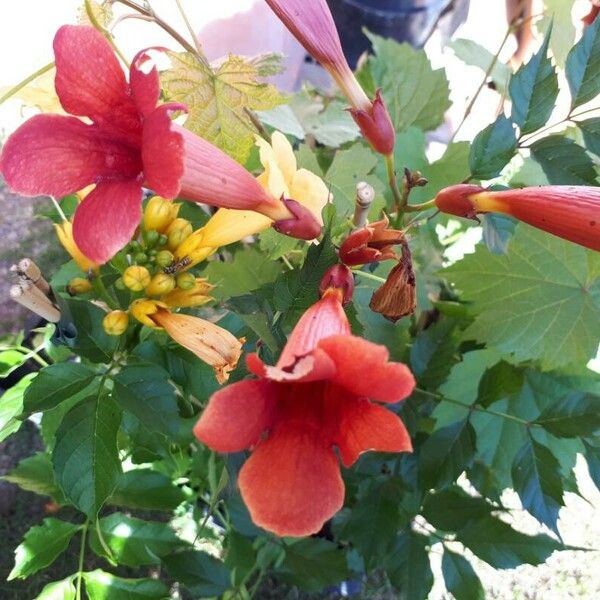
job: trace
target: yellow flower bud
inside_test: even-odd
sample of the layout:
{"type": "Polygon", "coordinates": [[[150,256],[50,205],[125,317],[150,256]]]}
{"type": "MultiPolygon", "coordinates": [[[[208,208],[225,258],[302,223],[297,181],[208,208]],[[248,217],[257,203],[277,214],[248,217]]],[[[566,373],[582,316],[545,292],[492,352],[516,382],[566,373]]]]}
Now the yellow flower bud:
{"type": "Polygon", "coordinates": [[[157,296],[171,292],[175,287],[175,278],[165,273],[158,273],[153,276],[149,284],[145,290],[146,295],[151,296],[157,296]]]}
{"type": "Polygon", "coordinates": [[[168,309],[167,305],[162,302],[157,301],[144,298],[133,301],[129,307],[129,311],[132,316],[142,324],[155,329],[161,329],[161,327],[156,324],[151,317],[157,313],[160,308],[168,309]]]}
{"type": "Polygon", "coordinates": [[[159,267],[163,268],[168,266],[172,264],[174,260],[174,254],[167,250],[163,250],[158,252],[156,256],[156,263],[159,267]]]}
{"type": "Polygon", "coordinates": [[[70,295],[74,295],[83,294],[91,291],[92,287],[91,282],[87,279],[78,277],[71,279],[67,286],[67,290],[70,295]]]}
{"type": "Polygon", "coordinates": [[[115,336],[122,335],[127,329],[129,322],[129,316],[125,311],[119,310],[115,310],[108,313],[103,320],[103,326],[104,330],[108,335],[115,336]]]}
{"type": "Polygon", "coordinates": [[[161,297],[161,301],[171,308],[187,308],[200,306],[212,300],[212,298],[209,294],[214,287],[202,278],[195,279],[193,288],[187,289],[182,289],[179,287],[161,297]]]}
{"type": "Polygon", "coordinates": [[[130,266],[125,271],[123,275],[123,281],[126,287],[133,291],[137,292],[141,291],[150,284],[151,278],[149,271],[145,267],[139,266],[130,266]]]}
{"type": "Polygon", "coordinates": [[[177,287],[183,290],[189,290],[193,289],[196,285],[196,279],[193,274],[185,272],[177,275],[176,280],[177,287]]]}
{"type": "Polygon", "coordinates": [[[168,240],[167,244],[170,250],[174,250],[192,234],[193,230],[191,223],[185,219],[176,218],[169,226],[166,231],[166,235],[168,236],[168,240]]]}
{"type": "Polygon", "coordinates": [[[145,231],[155,230],[162,234],[177,216],[180,205],[158,196],[153,196],[148,202],[144,211],[143,222],[143,226],[145,231]]]}

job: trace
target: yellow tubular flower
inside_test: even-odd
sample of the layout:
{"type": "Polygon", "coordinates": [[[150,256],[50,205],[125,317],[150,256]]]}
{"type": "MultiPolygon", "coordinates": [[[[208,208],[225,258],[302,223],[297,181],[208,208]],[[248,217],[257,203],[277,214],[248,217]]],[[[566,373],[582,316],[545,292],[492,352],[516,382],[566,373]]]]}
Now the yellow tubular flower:
{"type": "Polygon", "coordinates": [[[138,299],[130,304],[129,311],[132,316],[141,323],[151,328],[158,329],[162,328],[153,321],[152,317],[157,313],[159,309],[167,309],[168,307],[163,303],[158,301],[141,298],[143,299],[138,299]]]}
{"type": "Polygon", "coordinates": [[[214,286],[210,284],[204,278],[197,278],[194,286],[190,289],[185,289],[177,288],[161,297],[161,301],[171,308],[187,308],[200,306],[212,300],[212,297],[209,295],[214,286]]]}
{"type": "Polygon", "coordinates": [[[73,238],[72,227],[72,222],[68,221],[65,221],[54,225],[58,238],[61,244],[83,272],[88,272],[89,270],[96,271],[99,269],[98,265],[86,257],[78,248],[73,238]]]}
{"type": "Polygon", "coordinates": [[[155,230],[163,234],[168,227],[177,217],[180,205],[158,196],[153,196],[148,202],[144,211],[143,220],[143,226],[145,231],[155,230]]]}

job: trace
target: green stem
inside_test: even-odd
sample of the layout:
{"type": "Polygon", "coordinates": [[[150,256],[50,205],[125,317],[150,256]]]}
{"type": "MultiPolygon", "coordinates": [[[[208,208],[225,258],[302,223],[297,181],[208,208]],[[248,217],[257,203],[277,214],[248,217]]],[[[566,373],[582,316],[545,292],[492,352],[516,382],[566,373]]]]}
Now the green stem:
{"type": "Polygon", "coordinates": [[[82,529],[79,555],[78,568],[77,578],[76,583],[76,595],[75,600],[81,600],[81,585],[83,576],[84,560],[85,556],[86,540],[89,523],[87,520],[82,529]]]}
{"type": "Polygon", "coordinates": [[[119,307],[114,298],[111,297],[107,289],[102,280],[102,276],[99,274],[92,279],[92,284],[96,293],[102,298],[111,309],[116,309],[119,307]]]}
{"type": "Polygon", "coordinates": [[[418,204],[414,204],[412,205],[408,204],[404,207],[406,212],[419,212],[427,210],[432,208],[436,208],[435,198],[424,203],[418,204]]]}
{"type": "Polygon", "coordinates": [[[184,10],[180,0],[175,0],[177,6],[181,16],[183,19],[190,35],[190,36],[198,54],[203,55],[203,52],[198,39],[184,10]]]}
{"type": "Polygon", "coordinates": [[[398,187],[393,154],[385,156],[386,168],[389,186],[391,190],[394,201],[395,207],[398,212],[402,212],[405,203],[398,187]]]}
{"type": "Polygon", "coordinates": [[[352,273],[377,282],[380,283],[385,283],[387,280],[383,278],[375,275],[368,272],[359,270],[358,269],[354,269],[353,268],[352,273]]]}
{"type": "Polygon", "coordinates": [[[38,70],[34,73],[29,76],[13,87],[0,97],[0,104],[10,98],[33,81],[45,73],[51,70],[55,65],[54,61],[46,65],[38,70]]]}
{"type": "Polygon", "coordinates": [[[102,34],[108,42],[114,51],[119,57],[125,65],[129,66],[129,62],[125,56],[120,50],[115,43],[113,37],[109,31],[98,22],[94,13],[91,5],[90,0],[85,0],[85,10],[88,17],[90,21],[94,28],[102,34]]]}

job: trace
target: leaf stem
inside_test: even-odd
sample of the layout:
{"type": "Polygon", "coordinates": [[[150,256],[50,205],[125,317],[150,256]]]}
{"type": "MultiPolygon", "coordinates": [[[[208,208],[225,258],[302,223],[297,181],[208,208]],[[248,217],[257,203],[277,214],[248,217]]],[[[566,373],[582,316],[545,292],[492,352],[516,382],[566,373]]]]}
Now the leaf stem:
{"type": "Polygon", "coordinates": [[[89,525],[89,521],[86,521],[81,531],[81,539],[79,555],[78,566],[77,578],[76,583],[76,593],[75,600],[81,600],[81,586],[83,575],[84,561],[85,555],[86,541],[87,533],[89,525]]]}
{"type": "Polygon", "coordinates": [[[198,39],[184,10],[180,0],[175,0],[178,9],[180,14],[184,21],[194,45],[198,54],[203,55],[203,51],[198,39]]]}
{"type": "Polygon", "coordinates": [[[99,274],[92,279],[92,284],[96,293],[104,300],[111,309],[115,309],[118,308],[118,303],[116,303],[115,299],[110,296],[107,289],[102,280],[102,276],[99,274]]]}
{"type": "Polygon", "coordinates": [[[385,156],[386,168],[389,186],[391,190],[395,207],[398,212],[402,212],[405,204],[404,198],[399,189],[396,174],[393,154],[385,156]]]}
{"type": "Polygon", "coordinates": [[[368,272],[359,270],[357,269],[353,269],[351,273],[356,274],[368,279],[381,283],[385,283],[386,281],[387,280],[383,278],[375,275],[368,272]]]}
{"type": "Polygon", "coordinates": [[[424,203],[418,204],[409,205],[408,203],[405,207],[405,212],[419,212],[427,210],[432,208],[436,208],[435,199],[432,199],[424,203]]]}
{"type": "Polygon", "coordinates": [[[45,73],[51,70],[55,65],[54,61],[44,66],[39,69],[14,86],[4,94],[0,98],[0,104],[10,98],[33,81],[45,73]]]}
{"type": "Polygon", "coordinates": [[[103,25],[99,23],[93,11],[90,0],[85,0],[85,10],[88,18],[95,29],[103,35],[115,52],[125,65],[129,66],[129,62],[125,56],[118,47],[115,42],[112,35],[103,25]]]}

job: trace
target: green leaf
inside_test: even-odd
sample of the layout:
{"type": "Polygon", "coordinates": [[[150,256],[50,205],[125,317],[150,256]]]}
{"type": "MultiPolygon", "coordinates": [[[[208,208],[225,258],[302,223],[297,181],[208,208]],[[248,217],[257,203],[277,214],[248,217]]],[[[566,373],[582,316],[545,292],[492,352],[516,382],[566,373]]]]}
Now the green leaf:
{"type": "Polygon", "coordinates": [[[482,222],[483,234],[483,241],[489,250],[495,254],[507,254],[508,244],[513,235],[516,224],[515,220],[504,215],[493,213],[489,213],[479,217],[482,222]]]}
{"type": "Polygon", "coordinates": [[[260,233],[259,238],[260,249],[271,257],[272,260],[277,260],[298,248],[301,242],[301,241],[292,237],[283,235],[279,233],[273,228],[270,228],[260,233]]]}
{"type": "Polygon", "coordinates": [[[35,374],[29,374],[24,377],[15,385],[5,392],[0,397],[0,442],[19,429],[23,422],[17,418],[23,413],[23,398],[26,390],[35,376],[35,374]]]}
{"type": "Polygon", "coordinates": [[[537,31],[546,30],[552,19],[556,25],[553,29],[550,41],[550,48],[557,63],[560,67],[564,67],[567,56],[574,44],[576,31],[572,21],[572,14],[573,3],[567,2],[563,0],[544,0],[546,16],[542,17],[536,24],[537,31]]]}
{"type": "Polygon", "coordinates": [[[76,596],[76,590],[73,581],[73,577],[69,577],[60,581],[48,583],[34,600],[75,600],[76,596]]]}
{"type": "Polygon", "coordinates": [[[548,49],[551,33],[551,27],[546,34],[544,41],[540,49],[530,60],[527,64],[522,65],[511,79],[509,86],[509,91],[512,102],[512,119],[520,128],[522,134],[531,133],[546,124],[554,108],[559,89],[557,75],[548,55],[548,49]]]}
{"type": "Polygon", "coordinates": [[[63,362],[51,365],[41,370],[26,390],[24,397],[24,410],[28,413],[39,412],[51,409],[70,397],[83,390],[91,383],[96,376],[95,372],[80,363],[63,362]]]}
{"type": "Polygon", "coordinates": [[[585,143],[586,149],[589,150],[595,154],[600,156],[600,117],[596,117],[582,121],[577,121],[577,125],[582,132],[585,143]]]}
{"type": "Polygon", "coordinates": [[[469,162],[471,173],[475,178],[484,180],[491,179],[499,175],[502,170],[510,161],[515,154],[517,147],[517,139],[513,122],[501,114],[496,121],[487,127],[476,136],[471,147],[469,162]]]}
{"type": "Polygon", "coordinates": [[[515,457],[512,474],[515,491],[519,494],[523,507],[527,510],[536,518],[558,534],[557,521],[560,508],[563,504],[563,491],[561,483],[560,465],[549,449],[532,439],[528,438],[515,457]]]}
{"type": "Polygon", "coordinates": [[[286,582],[296,585],[307,591],[318,591],[329,585],[337,584],[347,578],[350,574],[344,553],[333,543],[321,538],[305,538],[286,547],[285,559],[282,565],[277,571],[277,575],[286,582]]]}
{"type": "Polygon", "coordinates": [[[91,572],[84,573],[85,589],[90,600],[167,600],[170,596],[167,586],[161,581],[154,579],[126,579],[118,577],[98,569],[91,572]]]}
{"type": "Polygon", "coordinates": [[[413,532],[409,529],[398,537],[394,550],[387,563],[387,573],[390,581],[396,590],[400,592],[404,598],[412,600],[426,600],[433,585],[433,576],[427,550],[428,538],[413,532]]]}
{"type": "Polygon", "coordinates": [[[252,539],[233,530],[228,531],[228,547],[225,562],[226,567],[231,571],[234,585],[240,585],[252,571],[256,563],[257,555],[252,539]]]}
{"type": "Polygon", "coordinates": [[[488,49],[472,40],[469,39],[459,38],[448,43],[448,47],[453,50],[456,56],[467,65],[480,68],[483,72],[487,72],[491,64],[494,63],[490,76],[498,91],[502,96],[506,96],[507,87],[511,76],[511,70],[509,66],[498,60],[488,49]]]}
{"type": "Polygon", "coordinates": [[[66,504],[66,500],[62,492],[55,482],[50,456],[45,453],[37,453],[34,455],[26,458],[20,461],[16,467],[6,475],[2,476],[1,479],[17,485],[22,489],[42,495],[51,497],[57,504],[66,504]]]}
{"type": "Polygon", "coordinates": [[[550,184],[575,185],[596,185],[597,174],[592,160],[585,150],[571,139],[558,135],[552,135],[535,142],[531,147],[532,158],[541,166],[550,184]]]}
{"type": "Polygon", "coordinates": [[[115,490],[109,500],[111,504],[124,507],[145,510],[152,510],[171,511],[178,507],[187,497],[181,488],[174,485],[170,477],[150,469],[136,469],[123,473],[118,480],[115,490]]]}
{"type": "Polygon", "coordinates": [[[105,501],[115,489],[121,469],[117,446],[117,435],[121,419],[121,412],[110,397],[93,397],[77,405],[66,414],[56,434],[56,442],[52,458],[56,480],[67,498],[91,519],[95,517],[105,501]]]}
{"type": "Polygon", "coordinates": [[[267,110],[285,102],[284,98],[273,85],[261,83],[258,78],[258,71],[256,66],[242,57],[230,55],[215,70],[202,64],[196,57],[189,53],[179,53],[167,51],[173,67],[161,74],[161,86],[168,100],[184,103],[189,109],[186,127],[220,148],[235,159],[242,163],[246,161],[254,144],[255,129],[246,110],[267,110]]]}
{"type": "Polygon", "coordinates": [[[15,549],[15,565],[8,577],[9,581],[15,579],[24,579],[53,563],[60,554],[65,551],[72,537],[80,529],[78,525],[52,518],[46,518],[41,525],[32,527],[25,535],[23,542],[15,549]]]}
{"type": "Polygon", "coordinates": [[[597,18],[593,24],[585,28],[581,39],[572,49],[567,57],[566,72],[572,98],[571,107],[574,108],[588,102],[596,97],[600,92],[600,22],[597,18]]]}
{"type": "Polygon", "coordinates": [[[533,565],[537,565],[544,562],[553,552],[562,548],[560,544],[548,536],[542,534],[534,536],[530,536],[517,531],[507,524],[490,516],[486,516],[471,523],[457,534],[457,540],[461,542],[482,560],[497,569],[511,569],[525,563],[533,565]]]}
{"type": "Polygon", "coordinates": [[[481,406],[486,407],[497,401],[517,393],[523,388],[524,382],[524,374],[523,370],[505,361],[501,361],[485,371],[479,383],[477,402],[481,406]]]}
{"type": "Polygon", "coordinates": [[[472,521],[490,514],[493,508],[485,499],[468,494],[458,486],[454,486],[447,489],[439,491],[433,494],[427,494],[424,501],[422,514],[428,522],[438,529],[446,531],[456,531],[463,528],[472,521]]]}
{"type": "Polygon", "coordinates": [[[448,487],[458,478],[460,474],[472,464],[475,454],[475,433],[467,418],[466,419],[439,429],[429,436],[421,448],[419,456],[419,479],[421,487],[427,489],[448,487]]]}
{"type": "Polygon", "coordinates": [[[593,436],[600,428],[600,396],[573,392],[565,397],[560,398],[544,409],[535,422],[557,437],[584,437],[593,436]]]}
{"type": "Polygon", "coordinates": [[[457,600],[485,600],[485,593],[482,584],[477,574],[469,561],[459,554],[452,552],[445,548],[442,560],[442,571],[446,588],[453,596],[457,600]]]}
{"type": "MultiPolygon", "coordinates": [[[[147,565],[160,564],[160,557],[173,553],[178,549],[186,547],[188,543],[177,537],[174,531],[166,523],[145,521],[141,519],[130,517],[122,513],[117,512],[99,520],[98,524],[103,540],[111,552],[110,559],[116,563],[134,567],[147,565]]],[[[99,539],[96,529],[92,528],[90,532],[90,546],[99,556],[106,556],[106,552],[99,539]]]]}
{"type": "Polygon", "coordinates": [[[219,596],[230,588],[230,573],[223,563],[207,553],[194,550],[189,550],[165,557],[163,561],[171,577],[180,582],[196,597],[208,597],[219,596]]]}
{"type": "Polygon", "coordinates": [[[257,289],[262,285],[274,281],[281,272],[282,268],[282,263],[273,260],[256,248],[254,247],[237,251],[232,262],[210,261],[203,272],[203,276],[208,278],[212,284],[217,286],[211,293],[216,299],[225,299],[242,295],[257,289]]]}
{"type": "Polygon", "coordinates": [[[448,81],[443,69],[433,70],[426,54],[423,50],[417,50],[405,43],[401,44],[391,39],[385,39],[369,32],[365,32],[372,43],[375,57],[369,59],[370,72],[377,86],[382,88],[383,96],[388,106],[392,120],[397,130],[401,131],[413,125],[425,131],[432,130],[442,123],[445,112],[450,107],[448,81]]]}
{"type": "Polygon", "coordinates": [[[584,454],[587,463],[589,475],[597,488],[600,488],[600,448],[593,445],[585,441],[584,440],[585,456],[584,454]]]}
{"type": "Polygon", "coordinates": [[[465,332],[465,339],[475,339],[490,345],[505,353],[513,353],[516,361],[540,360],[546,370],[570,364],[584,364],[596,354],[600,330],[600,280],[591,279],[598,257],[578,246],[520,224],[510,244],[510,253],[506,256],[494,256],[482,247],[442,273],[449,281],[463,292],[463,300],[472,301],[472,311],[477,315],[474,322],[465,332]]]}
{"type": "Polygon", "coordinates": [[[5,350],[0,352],[0,378],[6,377],[20,367],[26,360],[26,354],[20,351],[10,349],[12,350],[5,350]]]}
{"type": "Polygon", "coordinates": [[[149,431],[162,434],[166,436],[175,437],[178,433],[180,421],[174,387],[168,382],[168,373],[156,365],[146,364],[128,365],[122,369],[114,379],[114,390],[113,397],[122,408],[136,416],[149,431]]]}

